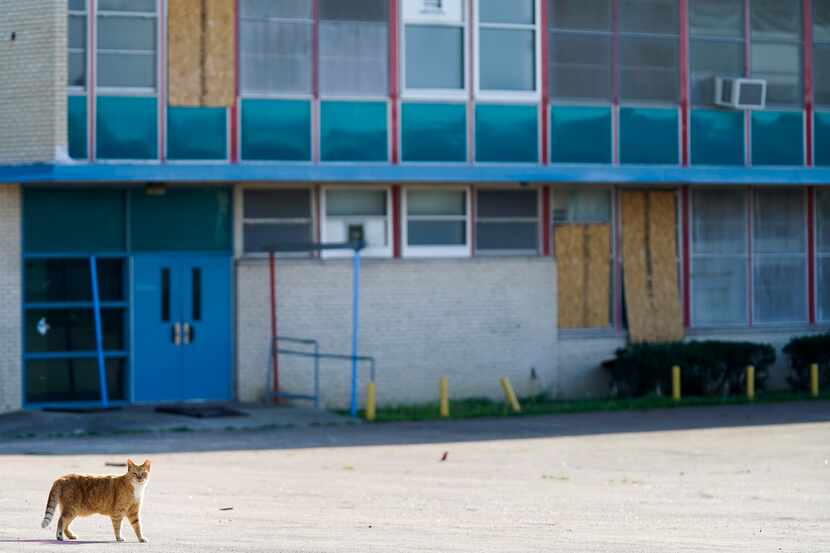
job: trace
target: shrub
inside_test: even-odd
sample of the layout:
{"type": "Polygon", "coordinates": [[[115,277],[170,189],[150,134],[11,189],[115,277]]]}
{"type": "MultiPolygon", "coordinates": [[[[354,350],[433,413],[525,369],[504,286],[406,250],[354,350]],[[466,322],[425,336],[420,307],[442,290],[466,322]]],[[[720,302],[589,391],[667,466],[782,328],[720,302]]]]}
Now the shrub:
{"type": "Polygon", "coordinates": [[[636,344],[616,350],[615,359],[604,366],[610,371],[612,389],[622,396],[637,397],[657,392],[671,393],[671,367],[677,365],[681,367],[681,383],[683,394],[695,396],[739,394],[745,392],[746,366],[751,365],[755,366],[756,390],[761,391],[765,389],[769,368],[776,360],[775,350],[771,345],[746,342],[705,341],[692,341],[649,344],[636,344]]]}
{"type": "Polygon", "coordinates": [[[821,388],[825,388],[830,385],[830,333],[824,334],[798,337],[794,338],[783,348],[783,352],[789,357],[791,372],[788,378],[788,382],[794,391],[808,391],[810,387],[809,365],[816,362],[819,366],[821,388]]]}

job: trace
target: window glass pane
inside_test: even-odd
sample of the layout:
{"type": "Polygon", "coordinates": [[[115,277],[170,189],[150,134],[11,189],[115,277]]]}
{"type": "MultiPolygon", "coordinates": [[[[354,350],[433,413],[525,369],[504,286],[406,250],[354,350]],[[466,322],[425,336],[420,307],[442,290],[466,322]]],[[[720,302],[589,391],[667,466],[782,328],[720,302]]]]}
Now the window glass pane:
{"type": "Polygon", "coordinates": [[[416,89],[464,89],[464,59],[463,30],[459,27],[419,25],[407,25],[405,32],[405,43],[406,58],[405,62],[406,80],[406,87],[416,89]]]}
{"type": "Polygon", "coordinates": [[[477,193],[477,213],[480,218],[494,218],[515,217],[532,218],[538,216],[537,203],[537,192],[533,190],[482,190],[477,193]]]}
{"type": "Polygon", "coordinates": [[[244,252],[297,251],[290,245],[307,244],[312,243],[312,228],[310,223],[258,224],[245,224],[243,232],[244,236],[244,252]]]}
{"type": "Polygon", "coordinates": [[[289,21],[255,20],[243,18],[240,23],[240,54],[241,60],[240,75],[242,92],[264,92],[311,93],[312,45],[312,26],[310,21],[289,21]]]}
{"type": "Polygon", "coordinates": [[[576,30],[610,31],[612,18],[611,0],[548,0],[552,28],[576,30]]]}
{"type": "Polygon", "coordinates": [[[68,9],[74,11],[81,11],[85,10],[85,0],[69,0],[68,9]]]}
{"type": "Polygon", "coordinates": [[[798,0],[751,0],[750,5],[750,21],[753,40],[765,39],[798,41],[801,29],[802,9],[802,2],[798,0]]]}
{"type": "Polygon", "coordinates": [[[817,41],[830,41],[830,0],[815,0],[814,11],[814,39],[817,41]]]}
{"type": "Polygon", "coordinates": [[[465,215],[466,211],[466,192],[459,190],[412,190],[407,192],[407,211],[408,215],[424,216],[435,215],[465,215]]]}
{"type": "Polygon", "coordinates": [[[386,190],[330,190],[326,192],[326,214],[330,216],[386,216],[386,190]]]}
{"type": "Polygon", "coordinates": [[[409,221],[407,228],[407,241],[409,246],[462,246],[466,244],[466,221],[409,221]]]}
{"type": "MultiPolygon", "coordinates": [[[[99,382],[99,371],[96,359],[61,359],[57,360],[26,361],[26,402],[88,401],[100,399],[99,382]]],[[[126,359],[107,359],[105,365],[108,393],[110,400],[125,400],[126,380],[126,359]]]]}
{"type": "Polygon", "coordinates": [[[799,104],[802,98],[800,60],[800,46],[796,44],[754,42],[752,46],[751,73],[753,77],[767,79],[767,103],[774,104],[799,104]]]}
{"type": "Polygon", "coordinates": [[[745,254],[747,250],[747,243],[746,236],[747,230],[745,192],[738,190],[693,190],[693,201],[692,236],[694,254],[745,254]]]}
{"type": "Polygon", "coordinates": [[[260,18],[264,17],[290,19],[311,19],[312,15],[312,4],[311,0],[240,0],[240,12],[242,17],[249,17],[260,18]]]}
{"type": "Polygon", "coordinates": [[[798,257],[757,257],[753,259],[753,320],[758,323],[789,322],[805,322],[807,317],[806,308],[806,261],[802,255],[798,257]]]}
{"type": "Polygon", "coordinates": [[[692,102],[696,104],[713,104],[715,93],[715,76],[722,76],[741,77],[744,73],[744,42],[711,41],[696,39],[691,39],[690,64],[691,73],[690,77],[692,102]]]}
{"type": "Polygon", "coordinates": [[[745,324],[747,320],[747,261],[745,257],[695,257],[692,262],[691,276],[692,314],[693,325],[700,326],[745,324]]]}
{"type": "Polygon", "coordinates": [[[85,53],[76,53],[70,52],[68,55],[68,85],[81,87],[85,86],[86,68],[86,57],[85,53]]]}
{"type": "Polygon", "coordinates": [[[480,72],[480,87],[484,90],[535,90],[535,31],[526,31],[482,28],[480,32],[480,72]]]}
{"type": "Polygon", "coordinates": [[[112,50],[137,50],[154,51],[156,46],[156,23],[155,18],[141,17],[120,17],[109,16],[98,18],[98,48],[112,50]]]}
{"type": "Polygon", "coordinates": [[[554,190],[554,223],[609,223],[611,219],[611,190],[596,189],[594,190],[554,190]]]}
{"type": "Polygon", "coordinates": [[[818,308],[818,320],[823,322],[830,321],[830,257],[822,256],[816,261],[817,271],[817,282],[818,296],[817,300],[818,308]]]}
{"type": "Polygon", "coordinates": [[[774,253],[803,253],[806,249],[806,219],[804,205],[804,192],[798,189],[793,190],[756,190],[754,194],[753,217],[753,252],[765,254],[774,253]]]}
{"type": "Polygon", "coordinates": [[[508,3],[503,0],[479,0],[479,18],[482,23],[534,24],[535,20],[535,4],[534,0],[510,0],[508,3]]]}
{"type": "MultiPolygon", "coordinates": [[[[87,302],[92,301],[90,270],[90,263],[88,259],[33,259],[26,262],[24,301],[28,303],[39,302],[87,302]]],[[[124,286],[123,261],[119,259],[97,259],[99,295],[101,301],[124,301],[124,286]]]]}
{"type": "Polygon", "coordinates": [[[743,38],[744,30],[744,0],[689,0],[690,34],[695,35],[715,36],[722,37],[743,38]]]}
{"type": "Polygon", "coordinates": [[[251,219],[309,218],[311,214],[311,191],[306,189],[291,189],[289,190],[245,190],[243,196],[244,200],[243,204],[244,218],[251,219]]]}
{"type": "Polygon", "coordinates": [[[98,9],[102,11],[116,11],[139,12],[143,12],[154,13],[156,10],[156,0],[98,0],[98,9]]]}
{"type": "Polygon", "coordinates": [[[479,222],[476,227],[476,247],[477,251],[491,250],[495,251],[504,250],[518,250],[531,252],[537,250],[538,238],[538,230],[536,222],[479,222]]]}
{"type": "Polygon", "coordinates": [[[321,21],[319,30],[320,36],[320,89],[323,94],[379,95],[384,95],[388,89],[388,26],[386,22],[321,21]]]}
{"type": "Polygon", "coordinates": [[[155,54],[111,54],[99,52],[97,57],[98,85],[102,87],[155,87],[156,81],[155,54]]]}
{"type": "Polygon", "coordinates": [[[830,105],[830,45],[816,44],[814,47],[814,87],[815,103],[822,105],[830,105]]]}
{"type": "Polygon", "coordinates": [[[563,33],[551,33],[551,94],[557,98],[577,98],[610,99],[612,86],[611,69],[611,37],[563,33]]]}
{"type": "MultiPolygon", "coordinates": [[[[28,353],[80,351],[95,351],[97,347],[95,331],[94,314],[93,309],[27,309],[26,314],[26,344],[28,353]]],[[[125,314],[123,309],[101,309],[101,319],[102,335],[105,350],[120,351],[124,349],[124,332],[125,314]]]]}
{"type": "Polygon", "coordinates": [[[620,37],[621,57],[621,95],[624,100],[648,100],[672,102],[676,101],[679,95],[678,53],[678,45],[676,40],[650,37],[620,37]]]}
{"type": "Polygon", "coordinates": [[[336,21],[370,21],[387,23],[388,19],[388,10],[389,2],[386,0],[350,0],[345,2],[342,0],[319,0],[319,17],[321,21],[333,20],[336,21]]]}
{"type": "Polygon", "coordinates": [[[620,0],[620,32],[679,34],[677,0],[620,0]]]}
{"type": "Polygon", "coordinates": [[[86,47],[86,39],[87,35],[86,30],[86,16],[70,15],[68,25],[68,48],[81,49],[86,47]]]}

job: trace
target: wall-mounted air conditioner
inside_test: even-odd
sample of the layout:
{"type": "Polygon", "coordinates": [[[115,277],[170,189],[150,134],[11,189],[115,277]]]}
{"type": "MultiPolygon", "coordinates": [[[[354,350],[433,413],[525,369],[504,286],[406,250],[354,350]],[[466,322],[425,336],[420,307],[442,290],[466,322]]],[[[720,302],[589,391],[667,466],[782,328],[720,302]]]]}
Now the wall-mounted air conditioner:
{"type": "Polygon", "coordinates": [[[760,110],[765,108],[767,87],[767,81],[763,79],[731,78],[717,77],[715,83],[715,104],[719,106],[739,110],[760,110]]]}

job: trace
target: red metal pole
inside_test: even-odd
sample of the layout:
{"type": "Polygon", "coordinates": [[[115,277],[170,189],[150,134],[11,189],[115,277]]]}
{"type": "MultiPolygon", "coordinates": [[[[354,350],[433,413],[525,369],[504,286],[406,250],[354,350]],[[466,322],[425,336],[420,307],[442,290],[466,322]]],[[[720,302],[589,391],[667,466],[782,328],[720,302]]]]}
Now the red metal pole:
{"type": "Polygon", "coordinates": [[[690,112],[689,105],[689,55],[688,48],[689,40],[688,17],[688,4],[687,0],[680,0],[679,7],[680,34],[679,38],[680,42],[680,104],[681,126],[681,165],[686,168],[689,164],[689,116],[690,112]]]}
{"type": "Polygon", "coordinates": [[[808,167],[813,165],[813,93],[814,85],[813,52],[813,31],[812,8],[812,0],[803,0],[803,52],[804,92],[805,126],[806,139],[805,141],[806,149],[805,162],[808,167]]]}

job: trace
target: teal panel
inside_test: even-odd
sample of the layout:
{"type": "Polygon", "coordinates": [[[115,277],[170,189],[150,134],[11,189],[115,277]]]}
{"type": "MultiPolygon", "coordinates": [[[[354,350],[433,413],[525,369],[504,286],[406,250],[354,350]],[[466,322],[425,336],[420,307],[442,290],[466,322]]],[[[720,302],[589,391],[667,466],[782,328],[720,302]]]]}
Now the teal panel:
{"type": "Polygon", "coordinates": [[[347,161],[380,162],[388,160],[388,115],[386,102],[328,101],[323,101],[320,108],[321,161],[347,161]]]}
{"type": "Polygon", "coordinates": [[[68,147],[70,157],[74,159],[87,159],[87,96],[69,96],[67,104],[68,147]]]}
{"type": "Polygon", "coordinates": [[[604,107],[551,106],[551,161],[555,163],[610,163],[612,159],[612,132],[611,109],[604,107]]]}
{"type": "Polygon", "coordinates": [[[126,247],[126,225],[124,192],[110,189],[24,189],[23,223],[24,253],[51,252],[75,252],[79,253],[124,251],[126,247]]]}
{"type": "Polygon", "coordinates": [[[402,105],[402,160],[408,162],[463,162],[467,160],[467,127],[466,104],[407,103],[402,105]]]}
{"type": "Polygon", "coordinates": [[[830,112],[816,112],[814,122],[814,153],[816,165],[826,166],[830,165],[830,112]]]}
{"type": "Polygon", "coordinates": [[[227,116],[225,108],[194,107],[171,107],[167,110],[168,150],[168,158],[172,160],[227,160],[227,116]]]}
{"type": "Polygon", "coordinates": [[[620,108],[620,159],[621,163],[638,164],[679,164],[679,142],[678,113],[676,109],[647,108],[629,108],[620,108]]]}
{"type": "Polygon", "coordinates": [[[146,97],[116,97],[98,97],[96,104],[96,158],[101,159],[130,160],[158,159],[157,102],[156,98],[146,97]]]}
{"type": "Polygon", "coordinates": [[[483,162],[538,162],[538,110],[536,105],[485,105],[476,105],[476,161],[483,162]]]}
{"type": "Polygon", "coordinates": [[[744,113],[740,111],[732,111],[701,109],[693,109],[690,116],[691,161],[692,165],[744,165],[744,113]]]}
{"type": "Polygon", "coordinates": [[[230,192],[225,188],[169,188],[161,195],[147,195],[143,189],[134,189],[130,191],[130,233],[131,247],[133,251],[227,251],[231,249],[230,219],[231,215],[230,192]]]}
{"type": "Polygon", "coordinates": [[[804,141],[803,118],[802,112],[752,112],[751,126],[752,130],[752,165],[782,165],[799,166],[804,164],[804,141]]]}
{"type": "Polygon", "coordinates": [[[242,113],[241,120],[241,152],[243,160],[266,161],[311,161],[311,103],[305,100],[276,100],[246,99],[241,102],[242,113]]]}

